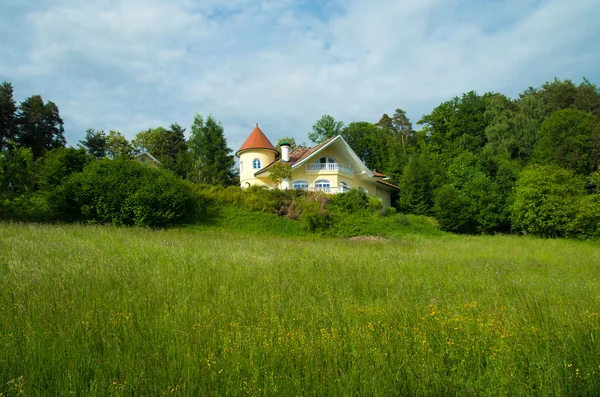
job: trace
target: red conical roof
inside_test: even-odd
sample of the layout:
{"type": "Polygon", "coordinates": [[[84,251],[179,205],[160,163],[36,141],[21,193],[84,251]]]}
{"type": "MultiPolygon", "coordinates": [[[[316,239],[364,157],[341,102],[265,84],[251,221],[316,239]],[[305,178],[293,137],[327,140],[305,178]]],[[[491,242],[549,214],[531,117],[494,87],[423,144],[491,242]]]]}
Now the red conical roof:
{"type": "Polygon", "coordinates": [[[246,150],[257,149],[271,150],[277,152],[273,145],[257,125],[243,144],[238,150],[235,155],[239,157],[239,153],[246,150]]]}

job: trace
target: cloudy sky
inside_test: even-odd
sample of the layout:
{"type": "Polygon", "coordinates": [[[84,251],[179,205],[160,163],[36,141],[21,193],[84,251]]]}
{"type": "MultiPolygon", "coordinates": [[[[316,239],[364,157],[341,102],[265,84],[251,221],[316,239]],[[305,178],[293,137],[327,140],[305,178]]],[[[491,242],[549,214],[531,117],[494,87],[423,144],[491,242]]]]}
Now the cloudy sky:
{"type": "Polygon", "coordinates": [[[580,82],[583,76],[600,86],[600,0],[163,0],[0,0],[0,79],[12,82],[17,100],[36,94],[57,104],[65,123],[67,141],[74,146],[88,128],[120,131],[132,139],[140,130],[176,122],[189,129],[195,113],[210,114],[223,123],[230,148],[237,149],[257,122],[272,141],[288,135],[303,143],[313,123],[324,113],[343,121],[377,121],[382,113],[404,108],[414,123],[440,103],[470,90],[499,92],[514,97],[531,85],[535,87],[555,77],[580,82]]]}

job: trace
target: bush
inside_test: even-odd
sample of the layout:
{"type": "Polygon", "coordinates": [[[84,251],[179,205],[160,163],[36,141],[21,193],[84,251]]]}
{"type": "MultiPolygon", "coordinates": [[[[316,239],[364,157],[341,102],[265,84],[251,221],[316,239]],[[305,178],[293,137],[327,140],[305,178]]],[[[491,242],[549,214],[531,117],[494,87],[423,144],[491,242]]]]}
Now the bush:
{"type": "Polygon", "coordinates": [[[110,223],[117,225],[132,225],[154,227],[163,227],[188,222],[200,215],[200,210],[204,209],[203,201],[199,195],[195,193],[191,185],[168,171],[150,168],[136,162],[123,160],[101,160],[86,166],[82,172],[72,176],[65,186],[65,199],[63,211],[78,214],[80,219],[90,222],[110,223]]]}
{"type": "Polygon", "coordinates": [[[563,169],[557,166],[550,165],[548,166],[531,166],[524,170],[517,182],[511,218],[513,227],[516,230],[543,236],[556,237],[568,235],[574,236],[586,233],[577,224],[582,225],[583,219],[574,222],[573,218],[579,218],[583,216],[577,205],[585,195],[583,180],[574,175],[573,171],[563,169]]]}
{"type": "Polygon", "coordinates": [[[343,212],[352,213],[364,210],[369,208],[369,199],[366,193],[358,189],[353,189],[343,194],[337,194],[332,196],[329,201],[328,208],[339,211],[343,212]]]}

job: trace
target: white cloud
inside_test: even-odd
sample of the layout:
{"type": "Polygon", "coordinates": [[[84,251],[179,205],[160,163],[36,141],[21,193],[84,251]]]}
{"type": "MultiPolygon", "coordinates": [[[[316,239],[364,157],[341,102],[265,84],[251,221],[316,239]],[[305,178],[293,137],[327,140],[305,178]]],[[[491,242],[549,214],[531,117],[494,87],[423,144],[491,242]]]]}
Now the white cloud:
{"type": "Polygon", "coordinates": [[[584,75],[600,84],[597,66],[600,56],[594,49],[600,32],[594,16],[600,14],[600,5],[596,0],[479,2],[474,0],[372,1],[357,0],[323,3],[318,2],[238,0],[225,3],[215,0],[198,2],[191,0],[160,1],[124,0],[84,2],[77,0],[41,1],[24,3],[12,2],[0,22],[0,41],[10,44],[0,49],[0,78],[12,81],[18,95],[26,96],[39,93],[57,103],[66,122],[68,141],[74,145],[88,127],[122,130],[130,139],[141,129],[178,122],[188,128],[195,112],[210,113],[223,122],[230,145],[235,151],[257,121],[272,140],[288,134],[301,142],[316,119],[326,112],[347,122],[359,120],[376,121],[382,113],[403,107],[414,122],[441,102],[472,89],[482,92],[493,90],[513,96],[529,86],[536,86],[553,77],[579,79],[584,75]]]}

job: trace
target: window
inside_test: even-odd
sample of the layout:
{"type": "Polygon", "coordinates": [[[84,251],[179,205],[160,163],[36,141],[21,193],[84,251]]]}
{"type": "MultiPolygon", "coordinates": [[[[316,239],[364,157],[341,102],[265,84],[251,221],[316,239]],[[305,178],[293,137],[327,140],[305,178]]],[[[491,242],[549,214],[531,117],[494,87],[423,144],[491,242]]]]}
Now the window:
{"type": "Polygon", "coordinates": [[[243,172],[243,161],[240,161],[240,173],[243,172]]]}
{"type": "Polygon", "coordinates": [[[343,193],[348,192],[350,189],[347,183],[345,182],[340,182],[340,192],[343,193]]]}
{"type": "Polygon", "coordinates": [[[300,190],[308,190],[309,186],[309,185],[308,181],[302,180],[298,180],[293,182],[293,189],[300,190]]]}
{"type": "Polygon", "coordinates": [[[262,167],[261,168],[261,163],[260,159],[257,158],[253,160],[253,169],[261,169],[262,167]]]}
{"type": "Polygon", "coordinates": [[[326,164],[333,164],[338,162],[334,159],[335,158],[330,157],[321,157],[317,162],[317,163],[326,164]]]}
{"type": "Polygon", "coordinates": [[[146,161],[145,157],[141,157],[140,160],[141,162],[145,162],[146,161]]]}
{"type": "Polygon", "coordinates": [[[367,194],[367,191],[362,187],[358,187],[358,190],[366,194],[367,194]]]}
{"type": "Polygon", "coordinates": [[[321,180],[317,180],[314,182],[314,186],[316,191],[322,191],[329,192],[330,190],[331,185],[329,180],[325,180],[323,179],[321,180]]]}

